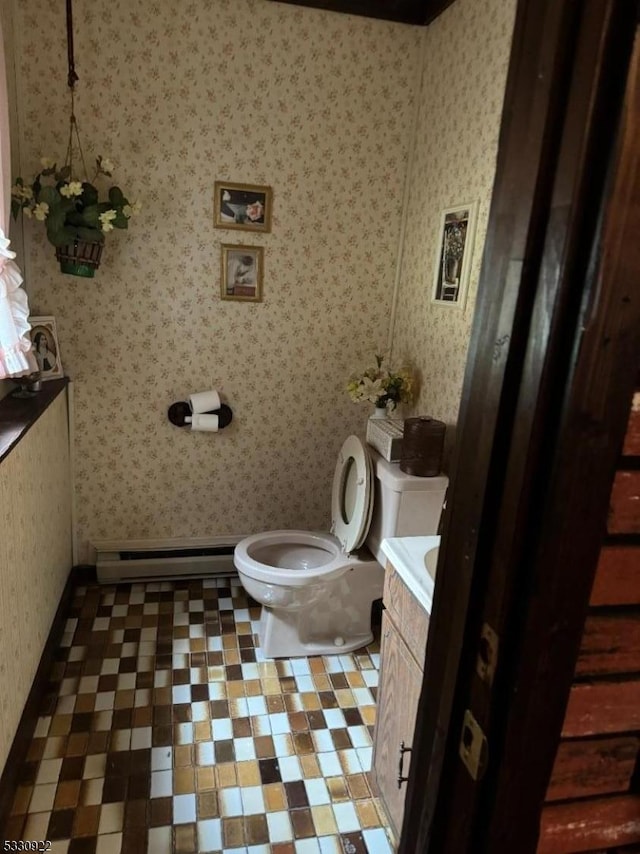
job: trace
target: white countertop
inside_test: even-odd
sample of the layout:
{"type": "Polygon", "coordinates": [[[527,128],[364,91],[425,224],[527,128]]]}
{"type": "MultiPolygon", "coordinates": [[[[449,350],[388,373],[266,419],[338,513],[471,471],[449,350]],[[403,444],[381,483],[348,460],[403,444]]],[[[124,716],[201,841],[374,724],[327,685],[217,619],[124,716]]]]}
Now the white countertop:
{"type": "Polygon", "coordinates": [[[440,545],[440,536],[417,536],[415,537],[400,537],[383,539],[381,543],[381,549],[392,565],[426,612],[430,617],[432,607],[434,587],[434,580],[427,570],[424,561],[425,554],[431,549],[440,545]]]}

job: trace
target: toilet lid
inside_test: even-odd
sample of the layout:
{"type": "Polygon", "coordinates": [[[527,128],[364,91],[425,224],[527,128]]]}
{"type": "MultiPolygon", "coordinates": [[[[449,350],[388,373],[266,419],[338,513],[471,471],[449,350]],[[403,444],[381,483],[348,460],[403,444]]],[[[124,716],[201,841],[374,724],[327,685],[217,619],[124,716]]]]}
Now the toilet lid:
{"type": "Polygon", "coordinates": [[[367,536],[373,507],[373,464],[366,448],[358,437],[352,435],[346,439],[339,453],[334,476],[332,496],[332,531],[340,542],[344,551],[349,553],[360,547],[367,536]]]}

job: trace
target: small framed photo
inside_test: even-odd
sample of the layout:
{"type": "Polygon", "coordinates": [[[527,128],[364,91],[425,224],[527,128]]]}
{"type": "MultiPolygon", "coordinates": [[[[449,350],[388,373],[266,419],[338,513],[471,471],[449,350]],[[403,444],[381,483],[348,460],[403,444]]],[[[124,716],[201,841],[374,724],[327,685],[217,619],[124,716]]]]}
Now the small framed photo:
{"type": "Polygon", "coordinates": [[[257,302],[262,301],[263,263],[264,252],[263,247],[253,246],[229,245],[223,244],[221,248],[222,256],[222,266],[221,299],[226,300],[233,300],[257,302]]]}
{"type": "Polygon", "coordinates": [[[43,316],[39,317],[29,317],[31,328],[29,335],[32,343],[34,355],[38,364],[42,380],[47,380],[62,377],[63,375],[55,318],[51,316],[43,316]]]}
{"type": "Polygon", "coordinates": [[[432,295],[432,303],[452,305],[463,309],[465,303],[470,273],[477,214],[477,201],[445,209],[441,212],[438,229],[437,244],[437,252],[432,295]]]}
{"type": "Polygon", "coordinates": [[[217,181],[214,186],[214,226],[218,228],[225,228],[267,233],[271,231],[272,199],[272,189],[267,186],[249,185],[217,181]]]}

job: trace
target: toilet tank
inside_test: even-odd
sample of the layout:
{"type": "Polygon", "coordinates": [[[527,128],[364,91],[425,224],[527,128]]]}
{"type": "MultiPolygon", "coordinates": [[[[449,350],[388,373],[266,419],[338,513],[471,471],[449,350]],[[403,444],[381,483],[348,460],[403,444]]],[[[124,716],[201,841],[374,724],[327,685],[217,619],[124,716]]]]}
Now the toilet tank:
{"type": "Polygon", "coordinates": [[[398,463],[388,462],[369,446],[374,468],[374,501],[372,517],[366,544],[381,565],[385,566],[386,558],[380,548],[381,540],[391,537],[436,535],[449,478],[443,475],[434,477],[419,477],[407,474],[401,471],[398,463]]]}

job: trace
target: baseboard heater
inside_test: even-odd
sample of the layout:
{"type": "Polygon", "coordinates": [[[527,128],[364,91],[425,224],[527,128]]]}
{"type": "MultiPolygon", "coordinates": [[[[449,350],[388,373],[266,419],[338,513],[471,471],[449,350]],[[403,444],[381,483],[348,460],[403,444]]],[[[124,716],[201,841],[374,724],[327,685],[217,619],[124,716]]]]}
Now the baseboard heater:
{"type": "Polygon", "coordinates": [[[111,542],[108,548],[96,543],[96,561],[97,579],[99,583],[108,583],[179,579],[237,575],[233,562],[233,555],[236,541],[206,546],[134,547],[124,543],[120,547],[114,548],[111,542]]]}

